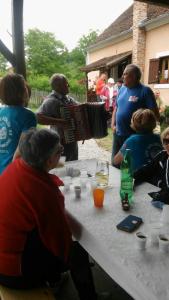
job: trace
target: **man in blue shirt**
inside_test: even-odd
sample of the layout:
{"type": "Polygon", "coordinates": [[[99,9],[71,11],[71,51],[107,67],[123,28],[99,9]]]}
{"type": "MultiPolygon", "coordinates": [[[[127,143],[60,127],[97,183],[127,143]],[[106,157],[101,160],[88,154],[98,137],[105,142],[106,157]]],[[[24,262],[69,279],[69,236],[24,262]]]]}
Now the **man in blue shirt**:
{"type": "Polygon", "coordinates": [[[153,91],[149,87],[144,85],[140,82],[141,76],[141,71],[138,66],[131,64],[125,68],[123,75],[124,86],[122,86],[119,92],[117,100],[116,108],[114,111],[112,119],[112,129],[114,133],[113,143],[112,158],[112,162],[114,156],[120,149],[124,142],[133,132],[130,126],[132,114],[137,110],[141,108],[146,108],[150,109],[154,112],[158,121],[159,118],[159,113],[155,98],[153,91]]]}

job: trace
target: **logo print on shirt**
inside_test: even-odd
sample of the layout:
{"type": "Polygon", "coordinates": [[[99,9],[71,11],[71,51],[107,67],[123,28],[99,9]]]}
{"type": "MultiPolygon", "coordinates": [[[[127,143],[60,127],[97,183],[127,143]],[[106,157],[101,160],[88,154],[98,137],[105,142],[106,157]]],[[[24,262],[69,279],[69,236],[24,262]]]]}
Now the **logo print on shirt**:
{"type": "Polygon", "coordinates": [[[130,96],[128,101],[131,102],[135,102],[133,103],[138,102],[138,99],[140,99],[136,96],[130,96]]]}
{"type": "Polygon", "coordinates": [[[10,121],[6,118],[8,117],[0,117],[0,153],[6,153],[8,152],[7,148],[8,146],[12,141],[12,131],[10,121]]]}

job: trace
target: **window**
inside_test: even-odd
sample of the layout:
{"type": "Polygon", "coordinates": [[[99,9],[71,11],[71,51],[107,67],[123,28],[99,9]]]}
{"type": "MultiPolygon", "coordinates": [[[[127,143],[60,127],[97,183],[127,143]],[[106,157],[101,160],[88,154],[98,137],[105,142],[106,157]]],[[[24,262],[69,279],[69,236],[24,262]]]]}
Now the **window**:
{"type": "Polygon", "coordinates": [[[164,57],[155,59],[151,59],[150,61],[149,68],[149,84],[158,83],[164,84],[169,83],[169,56],[164,57]]]}

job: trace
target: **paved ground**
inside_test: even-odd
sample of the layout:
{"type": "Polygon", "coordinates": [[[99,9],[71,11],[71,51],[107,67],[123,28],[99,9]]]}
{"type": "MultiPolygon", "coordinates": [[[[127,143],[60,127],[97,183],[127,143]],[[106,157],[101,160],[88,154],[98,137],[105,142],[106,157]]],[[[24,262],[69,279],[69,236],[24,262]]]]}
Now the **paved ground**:
{"type": "MultiPolygon", "coordinates": [[[[112,297],[110,298],[113,300],[134,300],[110,278],[98,265],[94,265],[96,266],[92,268],[96,289],[99,294],[102,293],[107,292],[111,293],[112,297]]],[[[59,294],[56,297],[57,300],[79,300],[71,279],[70,275],[68,280],[62,287],[59,294]]]]}
{"type": "MultiPolygon", "coordinates": [[[[112,294],[112,300],[132,300],[132,298],[122,289],[96,264],[94,264],[96,265],[92,268],[94,276],[95,286],[96,284],[96,289],[99,293],[104,292],[111,292],[112,294]]],[[[93,158],[110,161],[111,155],[111,153],[101,148],[100,149],[95,141],[96,140],[88,140],[90,141],[85,141],[85,143],[79,142],[79,159],[89,159],[93,158]]],[[[72,282],[71,278],[69,276],[69,279],[64,285],[60,292],[55,299],[60,300],[78,300],[77,294],[72,282]]]]}
{"type": "Polygon", "coordinates": [[[95,158],[97,159],[106,160],[110,162],[111,158],[111,153],[101,148],[99,148],[95,140],[91,139],[92,140],[86,140],[83,145],[82,142],[79,142],[79,159],[88,159],[95,158]]]}

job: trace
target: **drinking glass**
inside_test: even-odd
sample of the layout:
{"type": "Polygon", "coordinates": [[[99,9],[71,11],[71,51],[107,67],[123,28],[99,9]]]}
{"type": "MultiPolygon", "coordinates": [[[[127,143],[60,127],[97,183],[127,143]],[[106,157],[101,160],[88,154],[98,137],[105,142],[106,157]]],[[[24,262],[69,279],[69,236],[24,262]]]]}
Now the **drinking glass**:
{"type": "Polygon", "coordinates": [[[97,188],[93,190],[94,206],[95,204],[95,206],[100,208],[103,207],[104,197],[104,190],[100,188],[97,188]]]}
{"type": "Polygon", "coordinates": [[[109,174],[109,165],[107,161],[99,161],[97,162],[96,173],[96,179],[99,186],[102,187],[108,186],[109,174]]]}

